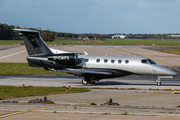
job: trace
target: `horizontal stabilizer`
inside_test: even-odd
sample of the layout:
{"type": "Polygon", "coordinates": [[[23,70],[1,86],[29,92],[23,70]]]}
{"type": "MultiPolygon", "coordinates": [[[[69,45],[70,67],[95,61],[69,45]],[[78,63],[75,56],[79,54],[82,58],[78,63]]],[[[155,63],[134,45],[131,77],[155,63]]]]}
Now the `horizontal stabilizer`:
{"type": "Polygon", "coordinates": [[[50,49],[54,54],[67,53],[71,53],[69,52],[60,50],[51,48],[50,49]]]}
{"type": "Polygon", "coordinates": [[[15,31],[22,33],[39,33],[39,31],[33,30],[21,29],[12,29],[15,31]]]}

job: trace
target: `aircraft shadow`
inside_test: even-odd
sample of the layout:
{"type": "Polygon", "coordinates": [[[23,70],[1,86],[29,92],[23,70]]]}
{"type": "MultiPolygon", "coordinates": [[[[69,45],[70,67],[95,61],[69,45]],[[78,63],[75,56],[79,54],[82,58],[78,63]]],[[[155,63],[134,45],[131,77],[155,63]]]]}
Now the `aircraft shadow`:
{"type": "MultiPolygon", "coordinates": [[[[121,86],[126,85],[142,86],[157,86],[156,82],[155,81],[153,85],[153,83],[141,83],[143,84],[139,83],[126,83],[122,82],[110,81],[106,81],[104,82],[97,82],[93,85],[87,85],[90,86],[106,86],[115,85],[113,86],[118,85],[123,85],[121,86]]],[[[172,84],[171,82],[171,84],[165,83],[163,83],[163,81],[161,86],[180,86],[180,84],[175,84],[177,83],[172,84]]]]}

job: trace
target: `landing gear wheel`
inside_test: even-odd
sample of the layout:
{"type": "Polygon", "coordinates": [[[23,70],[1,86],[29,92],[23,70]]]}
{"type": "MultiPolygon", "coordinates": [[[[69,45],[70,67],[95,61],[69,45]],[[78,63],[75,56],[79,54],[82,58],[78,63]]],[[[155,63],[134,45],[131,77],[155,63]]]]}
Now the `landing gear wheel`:
{"type": "Polygon", "coordinates": [[[155,81],[157,81],[157,85],[160,86],[161,86],[161,78],[159,78],[155,81]]]}
{"type": "Polygon", "coordinates": [[[82,84],[85,85],[89,84],[88,83],[88,81],[82,80],[82,84]]]}
{"type": "Polygon", "coordinates": [[[91,81],[88,83],[92,84],[95,84],[95,81],[91,81]]]}
{"type": "Polygon", "coordinates": [[[161,82],[159,80],[157,83],[158,86],[161,86],[161,82]]]}

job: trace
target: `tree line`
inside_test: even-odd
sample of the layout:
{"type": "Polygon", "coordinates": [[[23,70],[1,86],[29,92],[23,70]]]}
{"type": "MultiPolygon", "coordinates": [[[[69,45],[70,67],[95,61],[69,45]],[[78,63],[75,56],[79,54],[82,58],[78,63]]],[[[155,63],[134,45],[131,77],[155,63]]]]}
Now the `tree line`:
{"type": "MultiPolygon", "coordinates": [[[[19,34],[13,31],[14,28],[21,29],[37,30],[41,32],[41,37],[42,37],[44,41],[49,41],[51,42],[55,40],[53,39],[80,39],[87,38],[92,40],[95,39],[99,39],[110,38],[114,35],[120,35],[119,33],[113,34],[96,34],[89,33],[81,34],[69,33],[61,32],[57,32],[50,30],[40,30],[33,28],[20,28],[19,26],[15,26],[6,24],[1,24],[0,22],[0,40],[8,40],[17,39],[21,39],[21,37],[17,35],[19,34]]],[[[126,38],[131,39],[180,39],[180,37],[172,37],[168,36],[173,34],[171,34],[120,34],[122,35],[126,35],[126,38]]],[[[179,35],[177,33],[173,35],[179,35]]]]}
{"type": "Polygon", "coordinates": [[[45,41],[49,41],[50,42],[54,41],[55,38],[62,37],[64,39],[68,38],[77,37],[77,38],[79,37],[78,34],[66,33],[61,33],[48,30],[40,30],[33,28],[22,28],[18,26],[16,26],[5,24],[0,24],[0,40],[6,40],[19,39],[23,39],[18,35],[19,34],[13,31],[14,28],[19,29],[23,29],[36,30],[40,31],[42,39],[45,41]]]}
{"type": "Polygon", "coordinates": [[[0,40],[10,40],[15,37],[15,35],[12,30],[14,27],[13,25],[10,26],[6,24],[0,24],[0,40]]]}
{"type": "Polygon", "coordinates": [[[37,30],[40,31],[42,39],[45,41],[49,41],[50,42],[54,41],[54,39],[81,39],[86,38],[93,39],[97,38],[95,39],[100,39],[104,38],[103,35],[95,34],[81,34],[69,33],[61,32],[57,32],[50,30],[40,30],[33,28],[22,28],[18,26],[16,26],[5,24],[0,24],[0,40],[6,40],[19,39],[23,39],[19,36],[17,35],[19,34],[13,31],[14,28],[21,29],[37,30]]]}

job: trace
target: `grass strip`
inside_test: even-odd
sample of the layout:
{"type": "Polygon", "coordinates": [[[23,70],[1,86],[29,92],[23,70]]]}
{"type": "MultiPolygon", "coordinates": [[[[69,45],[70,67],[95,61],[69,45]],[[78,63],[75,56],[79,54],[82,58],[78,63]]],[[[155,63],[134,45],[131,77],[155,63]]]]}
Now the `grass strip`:
{"type": "Polygon", "coordinates": [[[161,47],[165,46],[168,47],[168,46],[172,47],[173,46],[179,46],[180,44],[180,42],[179,41],[175,41],[161,40],[156,40],[140,39],[141,40],[137,39],[107,39],[105,40],[56,40],[53,42],[46,42],[46,44],[51,45],[57,44],[62,45],[60,44],[73,45],[118,45],[127,46],[125,45],[132,46],[136,46],[138,44],[144,44],[146,46],[163,46],[161,47]]]}
{"type": "MultiPolygon", "coordinates": [[[[178,41],[162,40],[158,40],[142,39],[107,39],[105,40],[54,40],[54,42],[46,42],[46,44],[51,45],[59,44],[59,45],[63,44],[70,45],[122,45],[135,46],[137,44],[144,44],[146,46],[153,46],[153,44],[156,46],[179,46],[180,44],[180,42],[178,41]]],[[[23,40],[0,40],[0,45],[20,45],[18,44],[23,43],[23,40]]]]}
{"type": "Polygon", "coordinates": [[[20,75],[36,75],[51,74],[63,74],[62,72],[50,71],[52,72],[45,70],[43,69],[45,68],[37,67],[31,67],[27,64],[29,63],[0,63],[0,75],[19,75],[20,72],[20,75]]]}
{"type": "Polygon", "coordinates": [[[89,89],[85,88],[71,88],[68,92],[66,87],[40,87],[26,86],[22,87],[24,86],[0,86],[0,100],[5,99],[12,98],[27,97],[32,96],[47,95],[62,94],[73,93],[82,92],[86,92],[90,91],[89,89]]]}
{"type": "Polygon", "coordinates": [[[171,48],[173,49],[165,49],[159,50],[162,52],[171,53],[180,55],[180,49],[174,48],[175,49],[171,48]]]}

